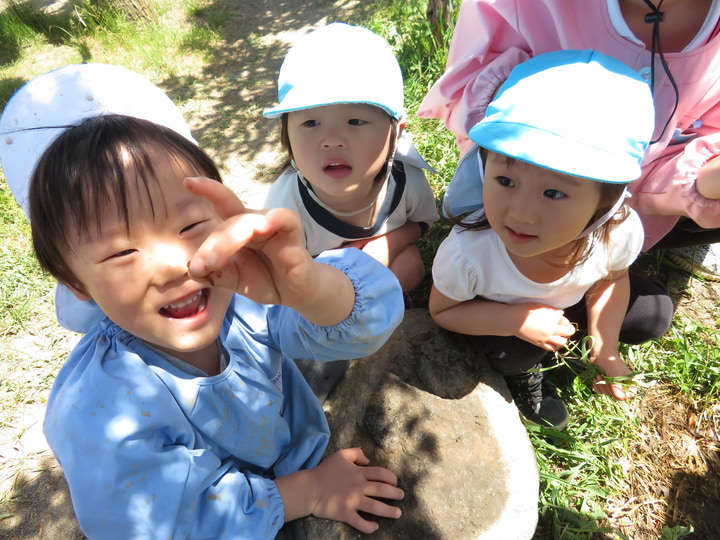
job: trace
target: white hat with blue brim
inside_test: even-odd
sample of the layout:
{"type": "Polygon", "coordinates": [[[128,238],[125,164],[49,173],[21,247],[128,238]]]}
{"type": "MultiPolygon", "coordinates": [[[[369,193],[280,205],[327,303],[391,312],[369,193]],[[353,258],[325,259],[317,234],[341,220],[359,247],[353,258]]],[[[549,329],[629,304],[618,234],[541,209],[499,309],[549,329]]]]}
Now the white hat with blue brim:
{"type": "Polygon", "coordinates": [[[286,113],[322,106],[349,103],[361,103],[377,106],[399,121],[405,116],[402,72],[392,49],[384,39],[366,28],[340,23],[333,23],[313,31],[300,39],[288,52],[281,66],[278,79],[278,105],[264,111],[264,117],[277,118],[286,113]]]}
{"type": "MultiPolygon", "coordinates": [[[[0,167],[15,198],[28,217],[28,186],[38,161],[54,140],[68,129],[92,117],[109,114],[125,115],[148,120],[174,130],[195,143],[187,124],[179,110],[164,92],[144,77],[123,67],[105,64],[76,64],[66,66],[38,76],[19,88],[8,102],[0,118],[0,167]]],[[[65,286],[58,284],[55,301],[56,315],[61,325],[73,331],[86,332],[105,316],[93,301],[79,301],[65,286]]]]}
{"type": "Polygon", "coordinates": [[[482,171],[481,148],[560,173],[602,182],[629,183],[640,177],[642,160],[654,130],[654,106],[650,87],[639,74],[618,60],[593,50],[564,50],[538,55],[515,67],[488,106],[485,117],[469,131],[469,137],[477,144],[461,161],[444,197],[443,208],[445,215],[457,216],[482,207],[482,171]]]}

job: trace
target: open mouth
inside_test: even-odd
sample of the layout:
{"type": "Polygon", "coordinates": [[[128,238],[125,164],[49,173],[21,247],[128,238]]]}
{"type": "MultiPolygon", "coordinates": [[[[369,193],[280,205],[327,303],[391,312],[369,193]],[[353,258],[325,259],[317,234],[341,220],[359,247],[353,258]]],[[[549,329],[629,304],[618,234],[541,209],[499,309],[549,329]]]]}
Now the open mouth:
{"type": "Polygon", "coordinates": [[[207,301],[208,289],[203,289],[191,295],[176,303],[166,305],[160,309],[160,313],[164,316],[171,318],[178,319],[190,317],[195,315],[204,309],[207,301]]]}
{"type": "Polygon", "coordinates": [[[346,164],[337,162],[339,163],[330,163],[324,166],[323,170],[327,172],[346,171],[350,171],[351,167],[346,164]]]}

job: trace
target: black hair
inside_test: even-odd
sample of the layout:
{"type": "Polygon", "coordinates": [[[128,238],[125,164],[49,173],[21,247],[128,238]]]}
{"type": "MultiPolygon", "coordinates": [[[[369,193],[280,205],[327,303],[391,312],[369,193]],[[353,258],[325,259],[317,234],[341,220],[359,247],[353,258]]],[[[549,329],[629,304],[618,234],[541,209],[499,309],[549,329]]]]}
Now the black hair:
{"type": "Polygon", "coordinates": [[[90,118],[62,133],[43,153],[31,178],[28,197],[34,250],[41,267],[59,280],[75,287],[80,286],[65,260],[71,249],[67,234],[70,230],[85,231],[94,226],[99,231],[103,212],[109,203],[117,205],[118,213],[129,227],[129,201],[133,190],[142,190],[153,212],[150,188],[156,183],[159,171],[155,169],[151,152],[166,151],[173,159],[194,169],[200,175],[222,182],[221,175],[211,158],[194,143],[173,130],[146,120],[120,115],[103,115],[90,118]]]}

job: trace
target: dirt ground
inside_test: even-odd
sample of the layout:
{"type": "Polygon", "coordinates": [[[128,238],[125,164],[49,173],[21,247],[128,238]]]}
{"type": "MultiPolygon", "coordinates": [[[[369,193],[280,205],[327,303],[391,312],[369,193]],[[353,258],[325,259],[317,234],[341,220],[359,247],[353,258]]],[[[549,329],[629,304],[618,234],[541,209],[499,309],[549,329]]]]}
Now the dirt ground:
{"type": "MultiPolygon", "coordinates": [[[[341,0],[305,2],[297,0],[225,0],[229,14],[226,42],[214,52],[212,61],[192,80],[167,80],[160,84],[170,96],[185,103],[183,112],[199,142],[221,166],[226,180],[250,206],[260,200],[268,182],[277,172],[279,156],[276,124],[261,117],[261,111],[276,100],[275,78],[283,57],[293,39],[311,28],[336,20],[355,22],[373,8],[373,2],[341,0]]],[[[645,422],[645,448],[637,448],[638,457],[665,460],[664,475],[649,470],[642,459],[628,467],[629,491],[623,501],[609,501],[609,515],[632,539],[657,538],[658,520],[674,522],[687,515],[705,528],[692,538],[718,538],[706,531],[720,531],[720,441],[720,408],[700,419],[689,404],[680,403],[671,396],[648,393],[639,407],[645,422]]],[[[75,540],[84,538],[74,519],[64,479],[42,436],[41,425],[45,395],[40,395],[12,419],[12,429],[0,432],[0,493],[13,492],[10,501],[0,505],[0,540],[75,540]]],[[[717,328],[717,321],[708,320],[709,306],[717,305],[720,287],[682,279],[673,286],[680,310],[693,319],[717,328]]],[[[70,350],[78,337],[44,320],[36,330],[17,337],[12,347],[42,359],[48,343],[70,350]]]]}

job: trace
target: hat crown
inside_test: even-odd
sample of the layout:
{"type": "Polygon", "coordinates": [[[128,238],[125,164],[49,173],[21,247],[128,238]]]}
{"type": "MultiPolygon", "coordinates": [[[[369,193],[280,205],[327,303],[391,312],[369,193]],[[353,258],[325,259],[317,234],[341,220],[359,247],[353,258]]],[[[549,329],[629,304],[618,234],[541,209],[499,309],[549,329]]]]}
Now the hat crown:
{"type": "Polygon", "coordinates": [[[181,112],[163,91],[141,75],[121,66],[97,63],[68,65],[43,74],[31,80],[17,90],[9,100],[0,117],[0,166],[15,198],[28,216],[27,193],[30,179],[39,160],[53,141],[70,127],[78,125],[88,118],[101,115],[116,114],[145,119],[172,129],[191,141],[195,142],[181,112]]]}
{"type": "Polygon", "coordinates": [[[613,58],[591,50],[564,50],[539,55],[515,67],[487,108],[486,116],[469,131],[470,138],[480,146],[522,161],[566,174],[605,182],[626,183],[637,179],[641,173],[640,165],[654,128],[654,109],[651,91],[646,81],[629,67],[613,58]]]}
{"type": "Polygon", "coordinates": [[[391,48],[383,38],[368,29],[343,23],[333,23],[303,36],[288,52],[280,69],[278,80],[278,105],[265,111],[265,117],[278,117],[285,113],[314,107],[344,103],[363,103],[380,107],[397,120],[404,116],[402,72],[391,48]]]}

